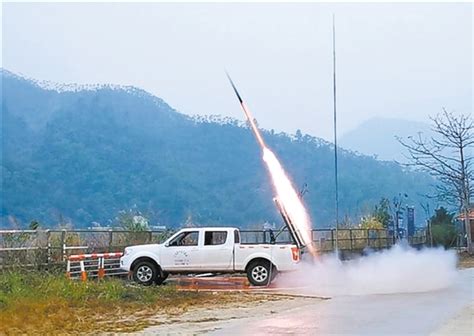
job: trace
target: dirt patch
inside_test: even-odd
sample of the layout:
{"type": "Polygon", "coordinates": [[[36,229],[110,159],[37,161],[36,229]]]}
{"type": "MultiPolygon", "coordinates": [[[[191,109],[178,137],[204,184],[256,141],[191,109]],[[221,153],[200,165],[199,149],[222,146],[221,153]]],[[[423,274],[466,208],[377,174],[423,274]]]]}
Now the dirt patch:
{"type": "Polygon", "coordinates": [[[238,293],[243,297],[247,296],[251,298],[251,302],[244,303],[238,302],[229,303],[224,306],[218,306],[205,308],[199,307],[195,307],[175,318],[171,318],[161,315],[155,316],[156,324],[132,335],[197,335],[206,334],[220,329],[227,324],[237,319],[249,319],[257,315],[263,317],[278,313],[287,310],[311,304],[322,300],[318,298],[302,297],[295,297],[288,295],[259,294],[245,293],[238,293]]]}
{"type": "Polygon", "coordinates": [[[458,268],[462,269],[469,268],[474,268],[474,255],[472,255],[466,252],[461,252],[463,253],[459,253],[458,268]]]}

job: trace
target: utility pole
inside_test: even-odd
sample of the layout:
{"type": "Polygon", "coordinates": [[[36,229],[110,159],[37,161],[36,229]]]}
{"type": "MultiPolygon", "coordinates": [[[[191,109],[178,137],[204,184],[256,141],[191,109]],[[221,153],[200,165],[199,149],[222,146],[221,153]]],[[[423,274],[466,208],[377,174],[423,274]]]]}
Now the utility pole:
{"type": "Polygon", "coordinates": [[[423,203],[420,203],[421,207],[423,208],[425,212],[426,224],[428,232],[430,239],[430,245],[428,246],[432,247],[433,245],[433,240],[431,226],[430,212],[429,207],[429,202],[428,204],[427,202],[425,206],[423,203]]]}
{"type": "MultiPolygon", "coordinates": [[[[394,196],[393,202],[395,209],[395,220],[394,225],[395,223],[395,228],[394,232],[395,240],[397,243],[400,239],[399,226],[399,217],[401,213],[402,205],[402,195],[403,194],[399,193],[398,198],[394,196]]],[[[405,193],[403,195],[406,199],[409,196],[405,193]]]]}

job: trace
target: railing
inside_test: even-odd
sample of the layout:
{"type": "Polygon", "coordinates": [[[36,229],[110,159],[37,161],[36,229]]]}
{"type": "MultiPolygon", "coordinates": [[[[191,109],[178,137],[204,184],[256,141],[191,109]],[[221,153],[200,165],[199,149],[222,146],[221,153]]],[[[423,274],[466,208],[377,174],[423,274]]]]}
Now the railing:
{"type": "MultiPolygon", "coordinates": [[[[0,230],[0,268],[18,265],[40,267],[47,267],[66,263],[69,255],[91,253],[104,253],[114,251],[122,251],[127,246],[139,244],[162,243],[174,232],[162,230],[138,231],[114,230],[110,229],[96,230],[65,230],[0,230]]],[[[338,248],[343,251],[358,252],[368,248],[375,249],[387,248],[394,244],[395,238],[386,230],[338,229],[338,248]]],[[[312,236],[315,246],[321,252],[329,252],[335,249],[336,231],[332,229],[313,229],[312,236]]],[[[241,244],[264,243],[271,243],[272,235],[269,231],[247,230],[241,230],[241,244]]],[[[416,233],[414,237],[410,237],[409,244],[416,246],[421,246],[427,242],[425,231],[423,230],[416,233]]],[[[279,235],[274,232],[276,244],[292,242],[288,231],[284,231],[279,235]]]]}
{"type": "Polygon", "coordinates": [[[18,265],[41,267],[61,264],[65,263],[69,255],[85,253],[102,253],[112,251],[122,251],[127,246],[139,244],[158,243],[163,242],[173,232],[164,230],[142,231],[112,230],[113,229],[93,230],[64,230],[0,230],[0,268],[18,265]]]}
{"type": "MultiPolygon", "coordinates": [[[[336,245],[336,237],[338,248],[343,251],[352,251],[357,252],[368,248],[373,249],[379,249],[388,248],[395,244],[396,240],[394,236],[389,234],[389,230],[343,229],[339,229],[337,233],[335,229],[312,229],[312,239],[316,248],[320,252],[329,252],[334,250],[336,245]]],[[[270,231],[244,230],[241,233],[241,244],[272,243],[272,234],[270,231]]],[[[408,238],[408,243],[412,246],[418,247],[427,243],[426,235],[424,230],[418,230],[414,236],[408,238]]],[[[279,235],[273,231],[274,240],[276,244],[283,243],[291,243],[292,239],[288,231],[284,231],[279,235]]]]}
{"type": "Polygon", "coordinates": [[[124,275],[129,273],[120,269],[120,258],[122,255],[121,251],[114,253],[108,253],[86,254],[72,255],[67,258],[66,275],[69,279],[79,278],[83,281],[86,281],[88,277],[97,277],[98,279],[102,279],[106,276],[111,276],[124,275]]]}

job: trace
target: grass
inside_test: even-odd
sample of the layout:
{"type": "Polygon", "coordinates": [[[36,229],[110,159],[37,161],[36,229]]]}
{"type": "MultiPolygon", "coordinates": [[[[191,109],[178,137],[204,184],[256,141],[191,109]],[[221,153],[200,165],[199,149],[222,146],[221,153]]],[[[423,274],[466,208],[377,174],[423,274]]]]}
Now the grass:
{"type": "Polygon", "coordinates": [[[123,280],[110,278],[99,281],[91,280],[87,282],[72,281],[65,278],[63,274],[51,274],[35,271],[0,271],[0,335],[29,334],[66,334],[112,332],[130,332],[140,330],[150,325],[158,323],[153,317],[159,314],[175,317],[193,307],[209,307],[234,302],[243,302],[256,300],[250,295],[218,293],[182,292],[169,285],[145,287],[132,284],[123,280]]]}

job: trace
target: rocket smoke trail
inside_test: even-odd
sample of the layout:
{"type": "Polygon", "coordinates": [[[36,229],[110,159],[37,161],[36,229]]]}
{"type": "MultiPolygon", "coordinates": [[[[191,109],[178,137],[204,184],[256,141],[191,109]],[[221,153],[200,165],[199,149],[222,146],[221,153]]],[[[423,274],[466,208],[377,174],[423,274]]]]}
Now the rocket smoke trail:
{"type": "Polygon", "coordinates": [[[238,99],[253,132],[262,150],[263,158],[268,170],[277,196],[276,201],[277,206],[283,217],[286,224],[298,247],[307,246],[311,254],[315,255],[315,251],[312,244],[311,229],[311,225],[309,217],[305,208],[299,196],[278,159],[274,153],[267,147],[260,132],[257,127],[255,121],[246,105],[243,101],[230,76],[226,73],[229,80],[238,99]]]}

